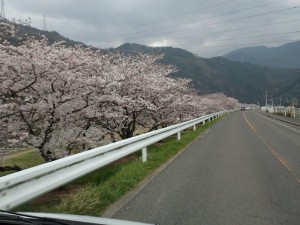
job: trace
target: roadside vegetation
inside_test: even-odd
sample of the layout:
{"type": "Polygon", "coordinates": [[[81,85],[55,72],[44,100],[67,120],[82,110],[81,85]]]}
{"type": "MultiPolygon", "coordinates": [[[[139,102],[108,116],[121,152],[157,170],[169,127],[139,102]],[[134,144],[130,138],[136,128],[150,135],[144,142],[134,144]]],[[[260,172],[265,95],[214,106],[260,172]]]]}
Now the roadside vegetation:
{"type": "MultiPolygon", "coordinates": [[[[145,163],[142,162],[140,152],[127,157],[105,167],[95,171],[51,192],[15,209],[15,211],[46,212],[54,212],[74,214],[92,215],[97,216],[101,215],[108,206],[120,198],[128,191],[138,186],[139,183],[177,153],[186,147],[210,126],[214,124],[217,119],[204,125],[198,125],[196,131],[189,129],[182,132],[180,141],[174,136],[165,139],[153,145],[148,147],[148,161],[145,163]]],[[[36,151],[14,158],[20,165],[24,167],[28,166],[27,159],[37,155],[36,151]]],[[[42,162],[42,159],[39,159],[35,162],[32,161],[32,166],[42,162]]]]}
{"type": "MultiPolygon", "coordinates": [[[[39,165],[45,162],[35,149],[30,148],[30,149],[23,151],[12,153],[11,153],[7,155],[3,158],[1,163],[2,167],[9,166],[17,166],[21,168],[22,170],[25,169],[39,165]]],[[[8,171],[4,171],[0,172],[0,176],[4,176],[10,174],[14,172],[13,170],[6,170],[8,171]]]]}
{"type": "Polygon", "coordinates": [[[148,55],[141,53],[134,56],[130,56],[79,46],[68,47],[61,43],[49,44],[46,38],[36,39],[29,37],[21,41],[19,46],[14,46],[7,37],[15,36],[16,30],[14,24],[0,23],[0,79],[1,83],[0,88],[0,153],[17,145],[31,146],[37,149],[45,162],[49,162],[122,139],[133,137],[142,129],[147,132],[199,117],[204,114],[233,108],[239,105],[238,101],[221,93],[217,93],[201,96],[192,88],[191,80],[169,77],[179,69],[171,65],[164,65],[158,62],[164,56],[160,55],[148,55]]]}

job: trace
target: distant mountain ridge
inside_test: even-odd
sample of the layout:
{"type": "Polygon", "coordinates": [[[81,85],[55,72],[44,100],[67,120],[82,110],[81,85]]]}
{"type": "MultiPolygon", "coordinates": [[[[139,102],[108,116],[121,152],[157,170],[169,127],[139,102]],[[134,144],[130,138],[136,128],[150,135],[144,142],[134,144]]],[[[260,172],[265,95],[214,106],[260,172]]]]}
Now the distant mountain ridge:
{"type": "Polygon", "coordinates": [[[246,62],[256,64],[282,68],[300,68],[300,41],[296,41],[277,47],[267,48],[269,47],[263,46],[251,47],[238,49],[222,56],[229,60],[234,61],[246,62]]]}
{"type": "MultiPolygon", "coordinates": [[[[116,51],[125,54],[136,54],[140,52],[151,54],[159,53],[165,55],[159,62],[166,64],[171,64],[177,67],[179,71],[171,76],[191,79],[193,87],[201,94],[205,94],[217,92],[222,92],[227,95],[235,98],[242,102],[255,103],[259,102],[261,103],[265,102],[264,98],[265,90],[268,89],[269,94],[274,96],[274,101],[276,101],[275,96],[299,77],[299,73],[295,70],[289,69],[275,68],[247,63],[245,63],[230,61],[222,57],[206,58],[199,57],[183,49],[170,47],[151,47],[143,45],[133,44],[126,43],[110,51],[116,51]]],[[[300,98],[300,89],[295,88],[283,95],[289,99],[295,97],[300,98]]]]}
{"type": "Polygon", "coordinates": [[[29,37],[34,37],[37,39],[42,39],[44,35],[48,40],[48,43],[51,44],[62,41],[64,42],[66,46],[73,46],[77,44],[81,45],[86,46],[84,43],[71,40],[63,36],[57,32],[55,31],[48,31],[40,30],[29,25],[24,25],[16,23],[11,22],[6,19],[0,18],[0,22],[9,23],[13,24],[15,28],[16,32],[16,33],[14,37],[7,37],[7,40],[9,40],[11,44],[15,45],[19,45],[23,41],[21,40],[25,40],[29,37]]]}

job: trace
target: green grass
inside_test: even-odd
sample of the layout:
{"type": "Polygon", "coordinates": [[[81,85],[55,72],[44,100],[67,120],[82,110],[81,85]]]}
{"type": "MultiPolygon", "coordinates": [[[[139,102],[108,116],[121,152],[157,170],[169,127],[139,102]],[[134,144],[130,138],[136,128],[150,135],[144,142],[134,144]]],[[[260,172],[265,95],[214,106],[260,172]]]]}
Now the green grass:
{"type": "Polygon", "coordinates": [[[120,160],[115,163],[95,171],[74,181],[67,185],[49,193],[14,210],[17,211],[29,211],[56,212],[74,214],[92,215],[97,216],[101,215],[106,208],[121,197],[128,191],[134,188],[147,176],[151,174],[160,166],[177,153],[184,148],[194,140],[210,126],[218,120],[215,120],[203,126],[198,126],[196,132],[191,129],[182,132],[180,141],[178,141],[175,135],[167,138],[160,142],[148,147],[148,160],[145,164],[141,160],[141,152],[139,152],[120,160]]]}
{"type": "MultiPolygon", "coordinates": [[[[42,158],[37,151],[32,151],[28,152],[23,153],[25,154],[21,154],[17,153],[15,157],[14,156],[13,154],[9,154],[6,160],[4,157],[4,160],[1,165],[4,166],[12,166],[17,165],[22,168],[20,169],[25,169],[39,165],[45,162],[43,160],[42,158]]],[[[13,173],[15,171],[7,171],[3,172],[0,172],[0,177],[3,176],[13,173]]]]}

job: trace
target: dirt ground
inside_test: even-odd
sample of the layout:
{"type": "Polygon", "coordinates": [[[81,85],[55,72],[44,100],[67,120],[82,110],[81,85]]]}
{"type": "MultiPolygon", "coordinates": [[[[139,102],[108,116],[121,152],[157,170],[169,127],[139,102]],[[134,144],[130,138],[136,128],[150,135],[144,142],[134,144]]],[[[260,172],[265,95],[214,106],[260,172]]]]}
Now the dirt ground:
{"type": "Polygon", "coordinates": [[[6,160],[20,156],[28,153],[31,152],[35,151],[35,149],[33,148],[29,148],[24,150],[23,150],[10,153],[5,156],[4,155],[4,160],[6,160]]]}

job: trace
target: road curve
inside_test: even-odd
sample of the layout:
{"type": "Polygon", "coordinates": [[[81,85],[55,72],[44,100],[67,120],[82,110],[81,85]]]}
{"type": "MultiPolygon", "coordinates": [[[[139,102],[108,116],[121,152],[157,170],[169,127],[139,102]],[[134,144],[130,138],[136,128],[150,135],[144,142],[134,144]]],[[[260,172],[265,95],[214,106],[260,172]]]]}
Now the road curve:
{"type": "Polygon", "coordinates": [[[114,214],[114,218],[151,223],[158,223],[162,225],[211,225],[300,225],[300,130],[262,116],[253,111],[240,112],[239,111],[226,116],[211,128],[208,133],[193,144],[163,171],[157,176],[130,201],[114,214]]]}

